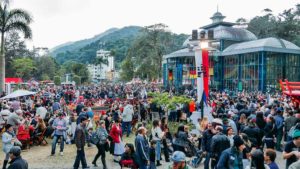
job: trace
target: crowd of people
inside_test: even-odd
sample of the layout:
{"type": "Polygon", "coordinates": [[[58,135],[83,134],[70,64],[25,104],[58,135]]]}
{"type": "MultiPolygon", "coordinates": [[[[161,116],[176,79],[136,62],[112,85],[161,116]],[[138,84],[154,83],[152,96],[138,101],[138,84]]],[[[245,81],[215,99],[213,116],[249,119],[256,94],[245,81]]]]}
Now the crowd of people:
{"type": "Polygon", "coordinates": [[[180,169],[187,169],[191,167],[199,167],[202,162],[205,169],[243,169],[247,168],[268,169],[278,169],[277,158],[286,158],[286,169],[300,168],[300,112],[299,105],[287,97],[279,94],[270,95],[254,92],[249,93],[245,92],[235,93],[210,91],[208,102],[204,105],[211,108],[209,112],[204,113],[203,118],[198,117],[198,123],[192,123],[191,116],[205,107],[198,104],[195,95],[195,90],[184,89],[181,94],[192,98],[190,103],[176,105],[176,110],[169,110],[163,105],[153,102],[151,97],[147,96],[149,92],[167,92],[172,97],[179,94],[171,90],[163,90],[156,84],[104,84],[97,86],[86,86],[82,87],[66,86],[59,86],[38,88],[36,95],[0,100],[0,127],[2,131],[2,145],[5,156],[3,164],[3,169],[7,166],[10,156],[11,160],[9,168],[23,162],[23,168],[28,168],[27,162],[20,156],[21,150],[30,151],[30,147],[36,145],[46,145],[52,137],[52,145],[49,154],[55,157],[57,144],[60,144],[59,155],[64,156],[64,144],[76,144],[77,153],[73,168],[78,169],[81,162],[82,168],[89,168],[85,155],[85,145],[97,148],[98,152],[91,163],[95,167],[99,166],[97,162],[100,157],[104,169],[108,168],[106,157],[111,155],[116,166],[131,168],[149,169],[155,169],[165,163],[172,162],[169,168],[180,169]],[[134,142],[124,142],[124,137],[134,137],[134,142]],[[282,157],[276,157],[277,153],[282,151],[282,157]]]}

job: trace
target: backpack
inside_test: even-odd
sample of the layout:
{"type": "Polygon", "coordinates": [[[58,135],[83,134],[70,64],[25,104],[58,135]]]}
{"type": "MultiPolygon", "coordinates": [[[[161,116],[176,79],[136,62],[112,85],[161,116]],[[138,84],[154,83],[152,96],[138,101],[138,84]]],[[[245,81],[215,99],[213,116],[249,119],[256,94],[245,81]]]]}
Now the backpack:
{"type": "Polygon", "coordinates": [[[91,138],[90,139],[91,143],[95,145],[99,143],[100,140],[96,132],[92,132],[91,138]]]}

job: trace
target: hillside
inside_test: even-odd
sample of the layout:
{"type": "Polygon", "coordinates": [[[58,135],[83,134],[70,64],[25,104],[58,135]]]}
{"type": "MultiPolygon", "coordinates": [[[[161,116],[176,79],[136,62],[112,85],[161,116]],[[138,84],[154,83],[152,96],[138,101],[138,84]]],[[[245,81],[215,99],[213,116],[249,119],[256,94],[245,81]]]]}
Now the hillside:
{"type": "MultiPolygon", "coordinates": [[[[59,48],[55,48],[52,53],[58,63],[62,64],[68,61],[74,61],[82,63],[92,63],[96,56],[96,51],[100,49],[108,50],[112,51],[115,58],[116,65],[117,69],[126,56],[127,51],[132,45],[135,40],[141,35],[141,31],[142,27],[134,26],[129,26],[123,28],[111,31],[107,31],[99,36],[97,40],[91,39],[83,40],[66,45],[59,48]]],[[[171,52],[175,50],[180,49],[183,42],[188,36],[183,34],[178,35],[174,33],[172,37],[173,41],[173,44],[171,48],[171,52]]]]}
{"type": "Polygon", "coordinates": [[[120,62],[125,56],[127,50],[131,44],[133,40],[137,37],[142,27],[132,26],[128,26],[130,27],[125,27],[121,29],[115,30],[109,33],[106,32],[104,36],[102,36],[95,41],[88,43],[87,44],[86,40],[75,42],[73,44],[57,49],[53,53],[52,51],[52,56],[54,56],[58,63],[62,64],[67,61],[75,61],[83,63],[89,63],[93,62],[96,55],[96,51],[101,48],[107,50],[112,50],[115,52],[116,62],[120,62]],[[86,44],[83,47],[82,44],[86,44]]]}
{"type": "Polygon", "coordinates": [[[52,55],[52,56],[56,57],[58,53],[64,53],[64,52],[76,50],[81,48],[85,46],[98,40],[104,36],[105,36],[118,30],[117,28],[112,28],[108,30],[91,38],[77,41],[73,42],[68,42],[57,46],[51,49],[50,51],[52,55]]]}

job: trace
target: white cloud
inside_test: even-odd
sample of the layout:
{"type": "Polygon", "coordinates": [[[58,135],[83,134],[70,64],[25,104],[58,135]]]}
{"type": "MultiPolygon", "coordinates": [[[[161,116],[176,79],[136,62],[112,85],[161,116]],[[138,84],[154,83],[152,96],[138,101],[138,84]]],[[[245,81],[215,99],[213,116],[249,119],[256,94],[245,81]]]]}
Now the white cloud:
{"type": "Polygon", "coordinates": [[[249,19],[260,14],[264,8],[270,8],[277,14],[285,9],[292,8],[299,1],[295,0],[284,0],[279,1],[269,0],[249,0],[245,1],[239,0],[13,0],[12,8],[22,8],[27,10],[34,16],[34,22],[31,26],[33,30],[33,36],[32,44],[38,46],[53,47],[62,43],[91,37],[104,31],[112,27],[121,27],[131,25],[145,26],[161,22],[169,25],[170,29],[177,33],[186,33],[190,34],[191,30],[210,23],[210,18],[216,10],[218,3],[220,12],[228,17],[224,20],[233,22],[238,18],[243,17],[249,19]]]}

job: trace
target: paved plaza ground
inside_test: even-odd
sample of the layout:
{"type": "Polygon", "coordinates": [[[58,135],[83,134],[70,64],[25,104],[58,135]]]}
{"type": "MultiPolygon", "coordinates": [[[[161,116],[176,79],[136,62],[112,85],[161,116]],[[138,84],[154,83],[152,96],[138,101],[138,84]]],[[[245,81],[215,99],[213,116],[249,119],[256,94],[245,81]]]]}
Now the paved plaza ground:
{"type": "MultiPolygon", "coordinates": [[[[29,168],[32,169],[71,169],[73,165],[76,154],[76,150],[75,145],[65,145],[64,156],[60,156],[58,152],[54,157],[50,157],[51,145],[52,144],[49,144],[45,146],[36,146],[32,147],[29,151],[22,152],[22,154],[23,158],[27,160],[29,164],[29,168]]],[[[90,148],[86,148],[85,150],[88,164],[93,168],[95,169],[97,168],[102,169],[102,168],[101,158],[97,161],[98,167],[92,167],[91,163],[94,157],[97,152],[97,148],[96,147],[92,147],[90,148]]],[[[117,169],[121,167],[118,164],[113,162],[113,158],[108,152],[106,157],[107,161],[108,169],[117,169]]],[[[284,169],[285,164],[285,160],[283,160],[282,155],[282,153],[277,152],[277,157],[276,161],[278,164],[280,169],[284,169]]],[[[158,167],[158,169],[165,169],[172,163],[166,163],[162,160],[162,166],[158,167]]],[[[1,163],[0,161],[1,168],[3,162],[4,154],[5,153],[1,152],[0,155],[1,163]]],[[[131,138],[127,139],[126,137],[126,142],[132,142],[131,138]]],[[[201,169],[203,168],[203,164],[201,164],[199,168],[201,169]]],[[[57,150],[59,150],[59,146],[57,146],[57,150]]]]}

